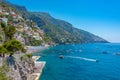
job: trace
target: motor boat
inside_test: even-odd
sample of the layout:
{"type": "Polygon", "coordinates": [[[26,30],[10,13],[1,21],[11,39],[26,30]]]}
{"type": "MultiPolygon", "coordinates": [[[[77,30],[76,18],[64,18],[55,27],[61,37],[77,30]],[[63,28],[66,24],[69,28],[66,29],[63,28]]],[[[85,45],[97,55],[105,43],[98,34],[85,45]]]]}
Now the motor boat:
{"type": "Polygon", "coordinates": [[[65,57],[62,55],[60,55],[59,58],[62,59],[65,57]]]}

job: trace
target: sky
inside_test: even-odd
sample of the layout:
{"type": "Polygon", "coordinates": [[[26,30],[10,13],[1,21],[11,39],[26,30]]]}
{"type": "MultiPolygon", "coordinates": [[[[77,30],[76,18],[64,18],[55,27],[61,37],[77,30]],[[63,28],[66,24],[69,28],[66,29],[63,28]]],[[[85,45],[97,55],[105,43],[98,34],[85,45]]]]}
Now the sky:
{"type": "Polygon", "coordinates": [[[24,6],[29,10],[27,11],[40,12],[48,12],[52,16],[58,19],[61,19],[70,22],[74,27],[88,31],[105,39],[111,42],[115,42],[116,43],[120,42],[120,0],[7,0],[15,4],[18,4],[24,6]]]}

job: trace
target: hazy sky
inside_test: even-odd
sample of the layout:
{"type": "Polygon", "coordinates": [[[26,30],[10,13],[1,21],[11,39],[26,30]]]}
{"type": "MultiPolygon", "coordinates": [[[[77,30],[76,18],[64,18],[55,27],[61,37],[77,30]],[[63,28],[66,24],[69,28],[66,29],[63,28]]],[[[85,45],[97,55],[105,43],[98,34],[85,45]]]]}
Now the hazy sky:
{"type": "Polygon", "coordinates": [[[26,7],[29,11],[46,12],[50,13],[53,17],[60,19],[65,20],[71,23],[75,27],[88,31],[97,35],[109,41],[114,42],[120,42],[120,0],[7,0],[13,3],[22,5],[26,7]]]}

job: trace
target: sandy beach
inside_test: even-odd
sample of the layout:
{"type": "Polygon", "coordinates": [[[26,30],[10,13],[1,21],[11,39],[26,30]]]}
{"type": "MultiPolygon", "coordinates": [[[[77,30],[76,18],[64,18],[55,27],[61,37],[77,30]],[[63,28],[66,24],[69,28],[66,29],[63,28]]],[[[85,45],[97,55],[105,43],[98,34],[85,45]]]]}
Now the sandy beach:
{"type": "Polygon", "coordinates": [[[27,50],[27,52],[25,53],[29,54],[38,52],[48,48],[50,45],[45,45],[43,46],[26,46],[27,50]]]}

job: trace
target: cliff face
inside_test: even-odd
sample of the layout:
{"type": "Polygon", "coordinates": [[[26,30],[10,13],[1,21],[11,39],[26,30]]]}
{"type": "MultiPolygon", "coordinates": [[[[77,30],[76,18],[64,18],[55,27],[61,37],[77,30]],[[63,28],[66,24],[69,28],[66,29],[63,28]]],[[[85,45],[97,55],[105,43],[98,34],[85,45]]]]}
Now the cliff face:
{"type": "Polygon", "coordinates": [[[7,76],[9,77],[9,80],[31,80],[30,77],[32,76],[30,76],[34,71],[35,66],[33,61],[31,60],[33,59],[25,59],[19,62],[16,62],[15,66],[10,66],[10,68],[8,69],[10,69],[8,73],[7,72],[7,76]]]}
{"type": "Polygon", "coordinates": [[[33,80],[37,77],[34,77],[34,75],[36,67],[35,60],[31,57],[25,56],[27,55],[21,55],[17,54],[13,56],[18,58],[14,61],[16,62],[13,62],[12,57],[8,56],[10,57],[7,56],[3,58],[4,57],[0,57],[0,80],[33,80]],[[8,63],[5,62],[8,61],[8,63]]]}

